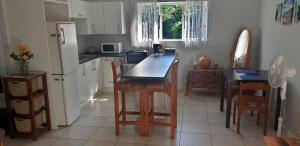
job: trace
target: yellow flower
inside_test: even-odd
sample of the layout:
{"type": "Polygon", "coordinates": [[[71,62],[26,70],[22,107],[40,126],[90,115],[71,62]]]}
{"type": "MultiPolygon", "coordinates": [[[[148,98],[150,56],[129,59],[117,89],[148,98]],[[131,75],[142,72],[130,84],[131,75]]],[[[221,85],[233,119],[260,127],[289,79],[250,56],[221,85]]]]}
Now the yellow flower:
{"type": "Polygon", "coordinates": [[[25,51],[29,51],[29,48],[27,46],[23,45],[20,45],[20,44],[16,46],[18,48],[22,51],[27,52],[25,51]]]}
{"type": "Polygon", "coordinates": [[[25,61],[29,58],[28,56],[24,55],[22,59],[25,61]]]}

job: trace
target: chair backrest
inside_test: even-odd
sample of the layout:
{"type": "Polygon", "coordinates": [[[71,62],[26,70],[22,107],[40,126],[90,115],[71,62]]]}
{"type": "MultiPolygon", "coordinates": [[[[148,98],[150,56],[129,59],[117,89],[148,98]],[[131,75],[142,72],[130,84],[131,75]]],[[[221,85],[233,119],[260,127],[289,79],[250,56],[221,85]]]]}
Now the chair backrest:
{"type": "Polygon", "coordinates": [[[111,63],[112,67],[113,75],[113,79],[114,85],[117,85],[118,81],[120,80],[123,73],[123,68],[124,70],[123,66],[123,62],[121,58],[119,58],[115,60],[111,63]]]}
{"type": "Polygon", "coordinates": [[[179,60],[175,60],[173,63],[172,67],[171,78],[171,86],[174,88],[176,88],[175,90],[177,91],[177,86],[178,72],[178,68],[179,60]]]}
{"type": "Polygon", "coordinates": [[[248,96],[248,97],[250,96],[254,98],[252,99],[256,98],[258,98],[265,99],[267,101],[269,101],[271,87],[270,86],[268,83],[245,83],[240,85],[239,101],[243,100],[243,97],[248,96]],[[257,95],[257,92],[260,91],[262,92],[262,95],[257,95]]]}

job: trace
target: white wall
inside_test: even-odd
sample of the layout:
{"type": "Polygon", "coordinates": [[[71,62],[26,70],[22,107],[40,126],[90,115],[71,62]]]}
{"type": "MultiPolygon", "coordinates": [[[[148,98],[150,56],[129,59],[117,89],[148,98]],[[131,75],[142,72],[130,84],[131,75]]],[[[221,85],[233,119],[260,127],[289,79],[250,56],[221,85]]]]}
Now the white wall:
{"type": "MultiPolygon", "coordinates": [[[[180,58],[179,73],[179,88],[184,88],[185,81],[187,69],[190,68],[194,60],[200,56],[207,55],[212,58],[213,62],[224,68],[228,68],[230,59],[229,58],[230,51],[234,45],[236,37],[236,35],[242,26],[248,26],[252,32],[253,36],[253,57],[254,67],[257,63],[256,58],[257,41],[258,29],[259,25],[260,5],[260,0],[215,0],[212,7],[213,11],[214,18],[212,28],[213,26],[213,39],[210,43],[209,47],[204,49],[204,48],[193,49],[185,48],[183,42],[167,42],[163,43],[164,47],[174,47],[176,48],[180,58]]],[[[87,48],[91,46],[100,47],[100,43],[104,41],[120,41],[124,43],[125,49],[133,49],[130,44],[130,34],[125,35],[92,35],[82,36],[78,37],[80,50],[81,54],[87,48]]],[[[131,20],[132,12],[133,7],[128,2],[131,0],[127,0],[127,16],[127,20],[131,20]]],[[[130,22],[127,22],[128,25],[130,22]]]]}
{"type": "Polygon", "coordinates": [[[293,78],[289,79],[288,85],[288,89],[287,98],[288,96],[287,117],[286,124],[289,130],[293,132],[293,134],[299,134],[300,128],[300,115],[299,117],[300,110],[299,106],[300,100],[300,72],[299,74],[300,68],[300,40],[299,42],[300,34],[300,24],[284,25],[275,23],[274,20],[275,15],[276,5],[284,1],[282,0],[262,0],[261,19],[261,46],[260,44],[261,51],[260,55],[261,61],[261,69],[268,69],[269,65],[274,57],[278,55],[280,52],[284,52],[288,56],[288,60],[290,65],[295,65],[296,69],[298,69],[298,74],[293,78]]]}
{"type": "MultiPolygon", "coordinates": [[[[44,9],[43,4],[43,0],[4,0],[4,6],[5,10],[7,31],[8,39],[8,44],[7,53],[15,50],[17,44],[22,44],[26,45],[31,49],[34,54],[34,58],[30,62],[30,70],[46,71],[48,74],[48,86],[51,116],[52,121],[52,125],[56,126],[54,114],[55,112],[54,105],[54,101],[52,97],[52,79],[51,74],[50,57],[46,54],[49,54],[48,50],[48,42],[46,28],[44,9]]],[[[15,65],[12,59],[8,59],[9,72],[13,72],[15,65]]],[[[10,54],[6,54],[7,57],[10,54]]]]}

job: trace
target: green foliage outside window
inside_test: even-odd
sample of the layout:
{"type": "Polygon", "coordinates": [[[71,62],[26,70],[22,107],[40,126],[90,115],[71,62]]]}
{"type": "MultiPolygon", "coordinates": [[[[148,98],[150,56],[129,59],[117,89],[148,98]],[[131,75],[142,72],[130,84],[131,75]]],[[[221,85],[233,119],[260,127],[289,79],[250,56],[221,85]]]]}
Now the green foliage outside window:
{"type": "Polygon", "coordinates": [[[162,33],[163,39],[182,39],[182,20],[183,10],[183,6],[178,4],[163,4],[165,5],[161,5],[162,17],[162,33]]]}

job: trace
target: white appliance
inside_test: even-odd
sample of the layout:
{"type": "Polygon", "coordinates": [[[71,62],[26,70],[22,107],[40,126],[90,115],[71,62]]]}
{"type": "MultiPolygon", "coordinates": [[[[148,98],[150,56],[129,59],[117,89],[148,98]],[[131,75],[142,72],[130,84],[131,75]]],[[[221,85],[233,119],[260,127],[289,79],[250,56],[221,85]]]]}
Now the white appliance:
{"type": "Polygon", "coordinates": [[[281,105],[280,117],[278,119],[278,127],[277,136],[281,136],[282,134],[283,121],[285,117],[286,101],[287,82],[287,78],[289,77],[293,77],[296,75],[296,71],[295,67],[289,68],[287,60],[287,57],[281,53],[280,55],[275,58],[274,59],[270,65],[269,73],[268,78],[269,83],[273,88],[277,88],[280,87],[281,105]]]}
{"type": "Polygon", "coordinates": [[[118,42],[120,43],[102,43],[101,46],[101,52],[104,53],[123,53],[122,43],[118,42]]]}
{"type": "Polygon", "coordinates": [[[77,70],[78,72],[79,66],[78,51],[76,30],[75,23],[71,22],[47,22],[47,27],[48,41],[50,49],[50,55],[52,71],[53,83],[53,96],[55,103],[55,109],[56,113],[57,125],[61,125],[66,126],[71,125],[75,120],[79,118],[80,114],[80,107],[78,87],[77,70]]]}

